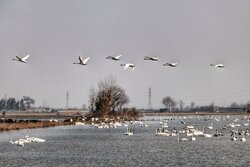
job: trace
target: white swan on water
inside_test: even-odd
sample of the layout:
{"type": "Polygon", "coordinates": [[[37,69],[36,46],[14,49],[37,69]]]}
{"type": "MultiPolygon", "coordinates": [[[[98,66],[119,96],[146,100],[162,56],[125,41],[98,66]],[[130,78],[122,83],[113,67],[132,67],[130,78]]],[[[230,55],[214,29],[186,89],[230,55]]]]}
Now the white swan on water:
{"type": "Polygon", "coordinates": [[[127,132],[125,132],[125,136],[126,135],[130,136],[134,134],[134,127],[129,127],[131,128],[127,127],[127,132]]]}
{"type": "Polygon", "coordinates": [[[212,137],[214,135],[210,134],[206,134],[205,131],[205,127],[203,127],[203,134],[201,136],[208,138],[212,137]]]}
{"type": "Polygon", "coordinates": [[[26,140],[30,140],[32,142],[45,142],[47,140],[43,139],[34,137],[30,137],[26,136],[26,140]]]}
{"type": "Polygon", "coordinates": [[[237,139],[236,135],[235,137],[235,132],[232,132],[232,136],[233,135],[231,139],[231,140],[236,141],[237,139]]]}
{"type": "Polygon", "coordinates": [[[77,63],[73,63],[73,64],[86,65],[87,65],[87,61],[91,58],[89,57],[88,57],[83,60],[81,56],[79,56],[79,62],[77,63]]]}
{"type": "Polygon", "coordinates": [[[27,59],[31,56],[29,55],[26,56],[22,58],[21,58],[18,56],[16,56],[16,59],[12,59],[12,60],[17,61],[24,63],[27,63],[27,59]]]}
{"type": "Polygon", "coordinates": [[[212,130],[213,128],[213,123],[211,123],[209,127],[208,125],[208,129],[212,130]]]}
{"type": "Polygon", "coordinates": [[[244,132],[242,135],[242,138],[240,138],[240,142],[241,141],[245,142],[246,140],[245,136],[244,138],[244,132]]]}
{"type": "Polygon", "coordinates": [[[195,141],[196,139],[193,135],[192,133],[191,140],[191,141],[195,141]]]}
{"type": "Polygon", "coordinates": [[[10,140],[9,143],[12,144],[16,144],[18,146],[22,146],[23,147],[24,146],[24,142],[19,140],[13,141],[10,140]]]}
{"type": "Polygon", "coordinates": [[[12,144],[16,144],[18,146],[22,146],[23,147],[25,143],[39,142],[39,143],[47,141],[44,139],[34,137],[30,137],[26,135],[24,140],[23,138],[22,140],[22,138],[15,141],[10,140],[9,143],[12,144]]]}

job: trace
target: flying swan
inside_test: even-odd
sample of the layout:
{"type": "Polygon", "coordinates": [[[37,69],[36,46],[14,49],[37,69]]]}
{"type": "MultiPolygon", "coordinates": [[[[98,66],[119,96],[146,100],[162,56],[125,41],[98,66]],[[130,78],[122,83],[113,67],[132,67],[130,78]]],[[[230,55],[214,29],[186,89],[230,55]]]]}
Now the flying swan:
{"type": "Polygon", "coordinates": [[[220,68],[225,68],[223,64],[211,64],[209,65],[215,67],[220,68]]]}
{"type": "Polygon", "coordinates": [[[73,63],[73,64],[86,65],[87,65],[87,61],[91,58],[89,57],[88,57],[83,60],[81,56],[79,56],[79,63],[73,63]]]}
{"type": "Polygon", "coordinates": [[[121,66],[124,66],[124,70],[125,70],[130,67],[130,69],[131,67],[134,72],[135,66],[135,65],[131,63],[126,63],[128,64],[121,64],[121,66]]]}
{"type": "Polygon", "coordinates": [[[114,57],[113,56],[109,56],[105,58],[107,59],[110,59],[116,61],[120,61],[120,57],[123,55],[119,55],[114,57]]]}
{"type": "Polygon", "coordinates": [[[177,64],[179,63],[166,63],[164,64],[163,65],[163,66],[176,67],[177,67],[177,64]]]}
{"type": "Polygon", "coordinates": [[[27,59],[31,56],[29,55],[26,56],[22,58],[21,58],[18,56],[16,56],[16,59],[12,59],[12,60],[17,61],[24,63],[27,63],[27,59]]]}
{"type": "Polygon", "coordinates": [[[144,59],[145,60],[158,61],[159,58],[157,57],[153,57],[145,56],[144,59]]]}

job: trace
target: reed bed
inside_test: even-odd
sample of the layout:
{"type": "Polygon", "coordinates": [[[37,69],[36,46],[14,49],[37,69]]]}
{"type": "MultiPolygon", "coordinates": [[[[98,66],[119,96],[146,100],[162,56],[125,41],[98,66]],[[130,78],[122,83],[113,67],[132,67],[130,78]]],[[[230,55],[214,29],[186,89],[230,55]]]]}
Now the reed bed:
{"type": "Polygon", "coordinates": [[[71,125],[75,124],[71,122],[54,122],[44,121],[40,121],[42,122],[30,123],[0,123],[0,132],[16,130],[25,129],[40,128],[44,128],[58,126],[71,125]]]}

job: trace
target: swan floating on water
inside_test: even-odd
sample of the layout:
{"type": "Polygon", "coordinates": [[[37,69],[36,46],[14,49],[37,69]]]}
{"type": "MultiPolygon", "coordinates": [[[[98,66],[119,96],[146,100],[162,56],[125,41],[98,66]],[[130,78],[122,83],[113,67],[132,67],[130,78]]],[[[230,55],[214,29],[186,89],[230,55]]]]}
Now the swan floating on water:
{"type": "Polygon", "coordinates": [[[16,56],[16,59],[12,59],[12,60],[17,61],[24,63],[27,63],[27,59],[31,56],[29,55],[26,56],[22,58],[21,58],[18,56],[16,56]]]}
{"type": "Polygon", "coordinates": [[[47,141],[44,139],[34,137],[30,137],[26,135],[24,140],[23,138],[22,140],[22,138],[15,141],[10,140],[9,143],[12,144],[16,144],[18,146],[22,146],[23,147],[25,143],[39,142],[39,143],[47,141]]]}
{"type": "Polygon", "coordinates": [[[218,129],[216,129],[216,134],[215,132],[214,137],[224,136],[223,135],[223,133],[219,133],[218,129]]]}
{"type": "Polygon", "coordinates": [[[25,141],[26,140],[33,142],[44,142],[47,140],[35,137],[30,137],[26,135],[25,137],[25,141]]]}
{"type": "Polygon", "coordinates": [[[208,129],[212,130],[213,128],[213,123],[211,123],[209,127],[208,125],[208,129]]]}
{"type": "Polygon", "coordinates": [[[165,128],[158,128],[157,127],[156,132],[157,137],[158,135],[165,136],[170,136],[170,132],[165,128]]]}
{"type": "Polygon", "coordinates": [[[245,142],[246,140],[245,136],[244,138],[244,132],[242,135],[242,138],[240,138],[240,141],[245,142]]]}
{"type": "Polygon", "coordinates": [[[191,141],[195,141],[196,139],[193,135],[192,133],[191,140],[191,141]]]}
{"type": "Polygon", "coordinates": [[[13,141],[10,140],[9,143],[12,144],[16,144],[18,146],[24,147],[24,142],[19,140],[13,141]]]}
{"type": "Polygon", "coordinates": [[[129,136],[134,134],[134,127],[129,127],[131,128],[127,127],[127,132],[124,132],[126,133],[124,134],[129,136]]]}
{"type": "Polygon", "coordinates": [[[232,135],[231,140],[236,141],[237,139],[237,137],[235,135],[236,132],[232,132],[231,137],[232,135]]]}

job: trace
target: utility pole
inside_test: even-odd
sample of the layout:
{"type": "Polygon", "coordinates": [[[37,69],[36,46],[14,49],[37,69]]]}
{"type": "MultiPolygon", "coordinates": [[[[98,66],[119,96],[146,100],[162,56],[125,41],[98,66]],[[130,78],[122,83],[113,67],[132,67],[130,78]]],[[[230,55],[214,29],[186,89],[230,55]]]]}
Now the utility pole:
{"type": "Polygon", "coordinates": [[[152,98],[151,94],[152,90],[150,86],[149,88],[148,93],[148,102],[147,109],[152,109],[151,98],[152,98]]]}
{"type": "Polygon", "coordinates": [[[5,99],[5,104],[4,108],[6,111],[7,107],[7,95],[5,93],[4,101],[5,99]]]}
{"type": "Polygon", "coordinates": [[[66,109],[70,108],[69,107],[69,91],[67,91],[66,96],[66,109]]]}

